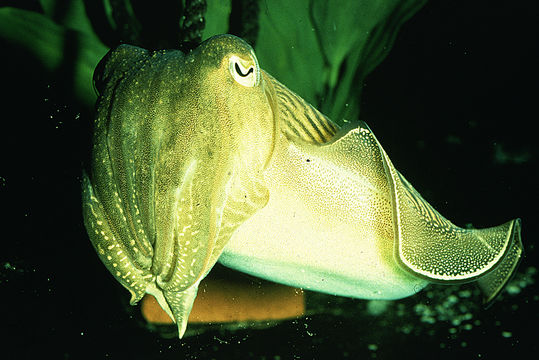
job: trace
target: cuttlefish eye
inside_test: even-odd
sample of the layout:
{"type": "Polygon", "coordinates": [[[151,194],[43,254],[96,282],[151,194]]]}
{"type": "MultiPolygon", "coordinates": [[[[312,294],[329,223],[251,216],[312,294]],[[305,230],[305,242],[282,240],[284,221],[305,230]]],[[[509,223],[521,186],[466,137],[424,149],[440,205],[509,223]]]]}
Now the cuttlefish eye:
{"type": "Polygon", "coordinates": [[[244,86],[249,87],[253,87],[259,84],[260,70],[257,61],[255,57],[251,57],[249,60],[245,60],[235,55],[231,55],[229,62],[229,70],[231,74],[235,81],[244,86]]]}

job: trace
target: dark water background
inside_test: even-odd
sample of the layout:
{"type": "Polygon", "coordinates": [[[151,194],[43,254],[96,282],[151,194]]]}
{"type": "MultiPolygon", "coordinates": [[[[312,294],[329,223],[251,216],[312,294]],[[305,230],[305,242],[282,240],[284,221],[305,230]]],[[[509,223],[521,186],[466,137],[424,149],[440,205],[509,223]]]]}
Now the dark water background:
{"type": "Polygon", "coordinates": [[[362,118],[370,125],[396,166],[438,211],[461,226],[470,222],[477,227],[497,225],[517,216],[523,219],[522,237],[526,253],[512,289],[487,311],[470,304],[470,288],[445,293],[435,286],[412,298],[386,304],[308,294],[309,307],[328,311],[261,330],[214,330],[182,340],[164,338],[146,328],[136,308],[127,307],[128,293],[116,283],[95,255],[82,224],[80,205],[80,173],[88,153],[88,134],[91,115],[72,107],[70,99],[59,95],[67,79],[46,80],[37,64],[25,55],[2,44],[2,107],[0,138],[0,193],[2,234],[0,255],[1,327],[2,353],[11,354],[9,358],[100,359],[286,359],[393,358],[481,359],[537,353],[538,295],[534,270],[538,265],[536,244],[539,233],[537,217],[538,138],[537,129],[539,14],[536,1],[495,2],[487,1],[431,1],[404,25],[389,56],[367,79],[362,100],[362,118]],[[381,306],[380,315],[372,315],[381,306]]]}

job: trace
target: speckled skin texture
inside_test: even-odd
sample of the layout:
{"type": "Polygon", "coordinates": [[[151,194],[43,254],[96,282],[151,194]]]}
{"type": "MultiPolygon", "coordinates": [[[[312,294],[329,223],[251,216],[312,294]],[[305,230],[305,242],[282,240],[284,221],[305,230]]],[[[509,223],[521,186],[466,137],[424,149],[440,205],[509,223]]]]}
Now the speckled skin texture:
{"type": "Polygon", "coordinates": [[[396,170],[371,130],[363,123],[342,129],[262,70],[251,48],[239,38],[226,35],[211,38],[187,55],[175,50],[152,52],[124,44],[109,53],[96,69],[95,82],[100,95],[95,119],[92,170],[83,180],[83,207],[86,227],[93,245],[104,264],[120,283],[129,290],[134,304],[146,293],[154,295],[162,307],[177,322],[181,338],[200,282],[219,258],[226,265],[264,278],[310,289],[354,297],[381,299],[401,298],[417,292],[429,282],[460,282],[478,279],[488,302],[501,290],[515,268],[521,255],[520,222],[516,220],[483,231],[457,228],[435,211],[396,170]]]}

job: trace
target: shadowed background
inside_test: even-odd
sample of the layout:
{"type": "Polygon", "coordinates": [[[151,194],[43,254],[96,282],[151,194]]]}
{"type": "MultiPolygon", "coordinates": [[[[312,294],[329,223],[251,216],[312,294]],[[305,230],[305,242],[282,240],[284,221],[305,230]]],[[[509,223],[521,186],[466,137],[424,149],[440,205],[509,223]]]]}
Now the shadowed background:
{"type": "MultiPolygon", "coordinates": [[[[433,2],[429,2],[403,25],[386,59],[348,93],[362,100],[343,104],[335,119],[349,107],[371,126],[393,162],[435,208],[457,224],[485,227],[522,217],[525,252],[516,285],[488,310],[471,307],[466,291],[450,294],[435,287],[414,297],[387,304],[313,294],[308,301],[314,315],[262,330],[226,330],[218,328],[183,340],[167,339],[147,329],[136,308],[127,306],[129,296],[107,272],[94,253],[83,226],[80,210],[80,174],[88,156],[92,101],[80,101],[87,91],[77,90],[72,77],[63,76],[68,68],[75,72],[85,59],[98,54],[78,51],[73,45],[96,40],[88,37],[81,40],[76,32],[63,29],[61,52],[47,55],[51,62],[61,61],[62,73],[55,73],[56,65],[36,57],[34,50],[48,30],[43,27],[26,39],[1,37],[3,79],[0,174],[0,200],[2,204],[3,246],[0,256],[0,286],[3,298],[1,310],[6,352],[25,358],[47,355],[66,359],[92,358],[261,358],[272,359],[303,358],[385,358],[435,356],[439,358],[480,358],[537,351],[533,327],[538,319],[538,289],[533,283],[537,259],[535,244],[539,231],[536,220],[537,136],[535,130],[538,83],[538,5],[533,1],[498,2],[486,1],[433,2]]],[[[301,67],[287,74],[264,53],[295,54],[291,45],[278,42],[281,34],[276,31],[273,39],[256,38],[261,67],[273,70],[277,78],[326,112],[337,99],[324,85],[343,78],[341,67],[333,76],[328,57],[297,56],[284,65],[301,67]],[[301,70],[321,81],[303,86],[321,91],[309,95],[293,77],[301,70]]],[[[268,3],[260,1],[261,27],[273,15],[268,3]]],[[[208,28],[227,30],[229,21],[206,19],[208,28]]],[[[23,2],[30,11],[45,12],[38,2],[23,2]]],[[[156,15],[155,26],[166,21],[156,15]]],[[[26,21],[10,16],[10,22],[26,21]]],[[[0,5],[22,5],[12,1],[0,5]]]]}

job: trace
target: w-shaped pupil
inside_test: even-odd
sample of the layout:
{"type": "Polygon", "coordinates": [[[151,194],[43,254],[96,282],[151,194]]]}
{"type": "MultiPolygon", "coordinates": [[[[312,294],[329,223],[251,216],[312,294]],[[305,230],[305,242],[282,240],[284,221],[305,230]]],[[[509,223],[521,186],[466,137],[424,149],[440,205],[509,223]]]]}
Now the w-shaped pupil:
{"type": "Polygon", "coordinates": [[[238,74],[243,77],[245,77],[249,75],[249,74],[253,72],[253,67],[251,66],[247,72],[247,73],[244,74],[241,70],[241,69],[238,64],[239,63],[235,63],[235,69],[238,74]]]}

